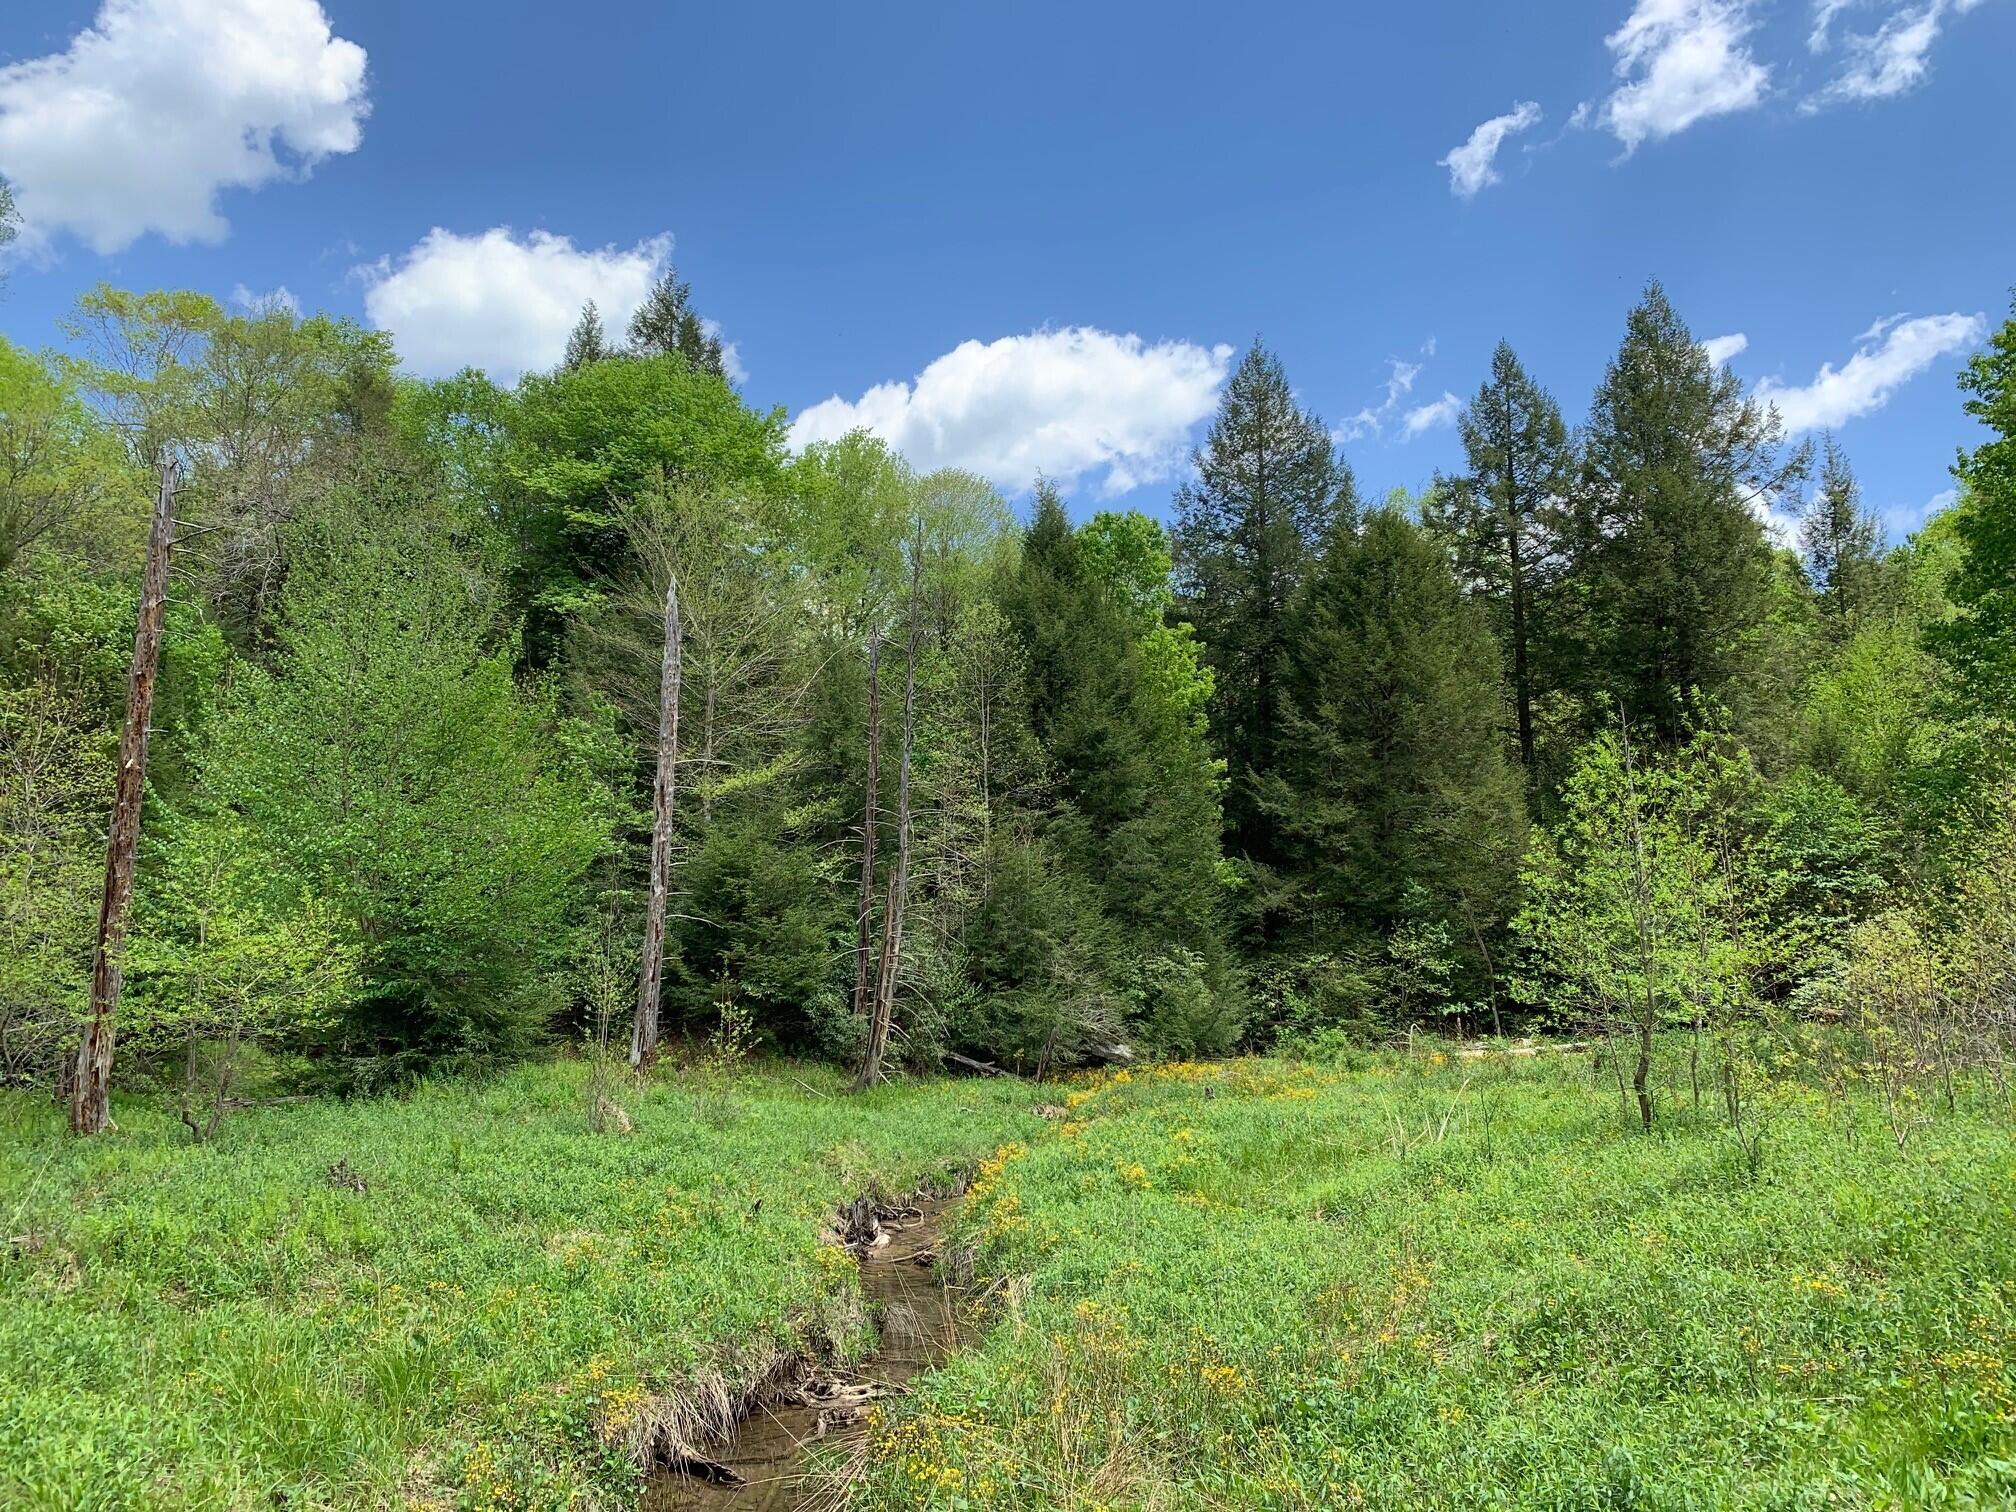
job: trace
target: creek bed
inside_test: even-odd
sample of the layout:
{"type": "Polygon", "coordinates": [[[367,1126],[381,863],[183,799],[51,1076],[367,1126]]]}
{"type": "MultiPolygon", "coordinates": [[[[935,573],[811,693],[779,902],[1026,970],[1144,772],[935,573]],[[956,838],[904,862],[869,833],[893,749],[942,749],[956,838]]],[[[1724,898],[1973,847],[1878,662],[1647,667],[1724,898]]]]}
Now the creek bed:
{"type": "Polygon", "coordinates": [[[705,1461],[652,1472],[639,1512],[694,1512],[731,1507],[740,1512],[777,1512],[821,1502],[822,1478],[806,1474],[812,1454],[842,1456],[866,1443],[866,1403],[900,1392],[915,1375],[943,1361],[959,1344],[956,1293],[942,1282],[935,1265],[940,1236],[959,1199],[926,1194],[879,1216],[877,1238],[855,1248],[863,1294],[878,1324],[879,1341],[868,1357],[772,1402],[759,1401],[737,1427],[731,1439],[705,1461]]]}

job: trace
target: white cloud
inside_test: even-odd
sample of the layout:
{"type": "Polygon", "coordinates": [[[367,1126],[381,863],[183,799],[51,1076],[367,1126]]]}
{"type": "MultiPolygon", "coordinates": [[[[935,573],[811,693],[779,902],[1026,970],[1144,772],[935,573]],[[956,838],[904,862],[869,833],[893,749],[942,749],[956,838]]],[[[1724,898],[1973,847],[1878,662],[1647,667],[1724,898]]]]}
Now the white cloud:
{"type": "Polygon", "coordinates": [[[257,315],[280,310],[299,319],[302,312],[301,302],[286,285],[281,285],[262,293],[251,290],[246,284],[236,284],[229,299],[231,303],[250,314],[257,315]]]}
{"type": "Polygon", "coordinates": [[[1506,137],[1528,130],[1542,119],[1542,113],[1538,103],[1527,101],[1515,104],[1511,112],[1486,120],[1475,128],[1464,144],[1452,149],[1437,165],[1449,168],[1452,192],[1463,199],[1472,197],[1485,187],[1500,181],[1501,177],[1495,167],[1495,157],[1506,137]]]}
{"type": "Polygon", "coordinates": [[[1831,27],[1835,18],[1861,2],[1861,0],[1815,0],[1813,7],[1813,23],[1808,39],[1808,49],[1814,53],[1824,52],[1831,44],[1831,27]]]}
{"type": "Polygon", "coordinates": [[[1921,5],[1901,7],[1892,13],[1875,33],[1847,37],[1849,61],[1843,72],[1822,91],[1805,101],[1801,108],[1810,113],[1841,102],[1889,99],[1912,91],[1930,75],[1930,50],[1939,37],[1948,13],[1966,13],[1983,0],[1927,0],[1921,5]]]}
{"type": "MultiPolygon", "coordinates": [[[[1333,429],[1333,440],[1340,442],[1356,441],[1368,435],[1381,435],[1387,421],[1410,393],[1426,364],[1388,358],[1389,374],[1384,386],[1384,398],[1378,405],[1365,407],[1333,429]]],[[[1434,357],[1438,341],[1432,334],[1420,348],[1423,357],[1434,357]]]]}
{"type": "Polygon", "coordinates": [[[1667,138],[1707,118],[1752,108],[1761,102],[1768,88],[1770,69],[1755,60],[1745,42],[1755,26],[1750,14],[1752,0],[1638,0],[1625,24],[1606,38],[1618,76],[1626,81],[1604,102],[1601,121],[1631,152],[1644,141],[1667,138]]]}
{"type": "Polygon", "coordinates": [[[1790,435],[1836,426],[1882,407],[1896,390],[1948,354],[1973,346],[1987,330],[1984,316],[1952,313],[1883,322],[1881,341],[1867,340],[1840,369],[1824,363],[1812,383],[1793,387],[1768,378],[1756,386],[1755,398],[1776,406],[1790,435]]]}
{"type": "MultiPolygon", "coordinates": [[[[731,341],[723,341],[721,349],[723,369],[730,382],[738,386],[746,383],[749,374],[740,357],[739,344],[731,341]]],[[[703,331],[710,337],[718,339],[723,335],[719,322],[707,317],[701,317],[703,331]]],[[[622,333],[618,332],[614,339],[620,339],[622,333]]]]}
{"type": "Polygon", "coordinates": [[[1721,367],[1748,348],[1748,339],[1745,333],[1733,333],[1704,339],[1699,344],[1713,366],[1721,367]]]}
{"type": "Polygon", "coordinates": [[[176,243],[220,241],[229,229],[217,206],[219,192],[299,176],[320,159],[357,149],[367,108],[364,49],[334,35],[317,0],[105,0],[92,26],[76,36],[64,52],[0,67],[0,169],[15,185],[26,238],[41,248],[59,231],[72,232],[102,254],[120,251],[151,230],[176,243]]]}
{"type": "Polygon", "coordinates": [[[1405,414],[1403,425],[1403,439],[1412,440],[1429,430],[1455,423],[1461,411],[1462,403],[1453,393],[1445,391],[1439,400],[1411,409],[1405,414]]]}
{"type": "Polygon", "coordinates": [[[1897,539],[1905,537],[1922,528],[1936,515],[1953,506],[1958,500],[1957,490],[1949,487],[1935,494],[1921,505],[1900,505],[1882,510],[1882,520],[1890,537],[1897,539]]]}
{"type": "Polygon", "coordinates": [[[395,262],[388,257],[357,271],[366,283],[364,305],[372,324],[393,333],[404,364],[420,374],[439,375],[475,365],[506,381],[524,371],[551,366],[559,360],[584,304],[593,299],[611,343],[620,342],[631,316],[645,298],[671,250],[670,235],[654,237],[629,248],[576,249],[570,238],[536,230],[522,240],[502,225],[467,237],[437,227],[395,262]]]}
{"type": "Polygon", "coordinates": [[[1067,484],[1092,473],[1106,496],[1173,475],[1184,465],[1191,428],[1213,411],[1234,351],[1228,346],[1205,347],[1184,341],[1143,342],[1140,337],[1072,326],[1001,338],[987,344],[972,339],[930,362],[912,381],[878,384],[853,402],[834,396],[802,411],[792,423],[791,443],[798,448],[864,427],[886,440],[918,468],[962,467],[1013,491],[1028,487],[1039,473],[1067,484]]]}

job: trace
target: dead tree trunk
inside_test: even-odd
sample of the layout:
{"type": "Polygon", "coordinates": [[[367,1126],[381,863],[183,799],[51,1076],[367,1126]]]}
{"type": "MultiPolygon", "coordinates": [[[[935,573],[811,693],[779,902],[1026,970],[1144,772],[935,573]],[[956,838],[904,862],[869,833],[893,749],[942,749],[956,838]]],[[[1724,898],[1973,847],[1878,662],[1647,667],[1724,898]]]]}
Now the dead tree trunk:
{"type": "Polygon", "coordinates": [[[1637,1026],[1637,1054],[1632,1083],[1643,1131],[1649,1134],[1653,1127],[1654,1112],[1648,1082],[1658,1011],[1658,961],[1652,895],[1640,817],[1635,767],[1627,722],[1620,713],[1621,749],[1625,777],[1626,817],[1632,853],[1633,906],[1639,950],[1644,999],[1637,1026]]]}
{"type": "Polygon", "coordinates": [[[650,1064],[658,1049],[660,1022],[660,992],[668,902],[677,781],[682,635],[676,574],[669,577],[665,603],[660,708],[655,775],[648,906],[630,1056],[631,1067],[641,1070],[650,1064]]]}
{"type": "Polygon", "coordinates": [[[90,1013],[82,1034],[71,1101],[71,1127],[77,1134],[96,1134],[109,1127],[109,1077],[114,1054],[115,1018],[122,985],[122,957],[141,826],[151,714],[163,632],[173,538],[177,466],[171,459],[161,464],[159,490],[150,528],[108,841],[105,879],[92,976],[90,1013]]]}
{"type": "Polygon", "coordinates": [[[878,634],[870,639],[868,654],[868,696],[866,772],[862,862],[858,895],[854,985],[852,1007],[857,1018],[868,1018],[870,1011],[870,966],[879,791],[879,663],[881,640],[878,634]]]}
{"type": "Polygon", "coordinates": [[[910,797],[919,616],[917,611],[923,560],[921,530],[913,548],[900,748],[897,812],[897,858],[889,878],[869,1040],[854,1090],[864,1090],[878,1081],[891,1032],[896,979],[900,957],[912,840],[912,821],[910,797]]]}

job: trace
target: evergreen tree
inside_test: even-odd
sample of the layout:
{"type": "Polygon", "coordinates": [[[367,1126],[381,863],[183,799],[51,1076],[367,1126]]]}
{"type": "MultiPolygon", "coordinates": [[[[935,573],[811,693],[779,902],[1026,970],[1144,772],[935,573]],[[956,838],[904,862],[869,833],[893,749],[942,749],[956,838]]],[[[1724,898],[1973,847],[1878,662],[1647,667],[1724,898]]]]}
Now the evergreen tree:
{"type": "Polygon", "coordinates": [[[1256,794],[1279,751],[1277,671],[1288,643],[1288,609],[1318,547],[1337,519],[1354,512],[1354,483],[1320,419],[1297,406],[1280,361],[1255,342],[1231,379],[1204,449],[1194,454],[1196,477],[1177,490],[1175,539],[1181,614],[1196,626],[1216,685],[1209,718],[1228,769],[1227,821],[1235,850],[1263,864],[1273,859],[1274,849],[1256,794]]]}
{"type": "Polygon", "coordinates": [[[1560,568],[1564,509],[1573,484],[1573,449],[1556,401],[1529,377],[1508,343],[1500,342],[1493,355],[1491,375],[1458,420],[1469,470],[1438,489],[1427,510],[1431,527],[1449,539],[1463,587],[1490,607],[1494,629],[1509,654],[1520,757],[1530,776],[1535,764],[1533,705],[1536,687],[1548,683],[1536,647],[1539,612],[1560,568]]]}
{"type": "Polygon", "coordinates": [[[1475,607],[1465,601],[1444,554],[1432,537],[1391,504],[1371,512],[1360,531],[1334,529],[1320,563],[1295,602],[1282,677],[1282,758],[1261,789],[1265,812],[1280,834],[1286,934],[1320,950],[1347,951],[1384,941],[1404,927],[1445,926],[1473,965],[1482,966],[1483,943],[1510,916],[1526,826],[1521,784],[1507,732],[1506,691],[1489,635],[1475,607]]]}
{"type": "Polygon", "coordinates": [[[1104,977],[1119,991],[1135,972],[1185,955],[1218,1008],[1216,1037],[1193,1026],[1186,1049],[1225,1048],[1231,1033],[1229,957],[1220,922],[1216,868],[1221,820],[1215,771],[1193,710],[1200,683],[1193,660],[1187,677],[1180,672],[1188,642],[1168,647],[1163,626],[1141,613],[1142,588],[1134,574],[1102,572],[1123,521],[1105,520],[1087,538],[1071,529],[1055,489],[1044,483],[1016,571],[1004,594],[1004,611],[1024,648],[1029,727],[1047,759],[1055,801],[1044,822],[1043,838],[1067,868],[1087,884],[1123,945],[1100,962],[1104,977]]]}
{"type": "Polygon", "coordinates": [[[690,285],[678,279],[674,269],[667,267],[631,320],[627,333],[632,350],[644,355],[680,355],[693,369],[726,379],[725,359],[722,343],[690,305],[690,285]]]}
{"type": "Polygon", "coordinates": [[[595,301],[591,299],[584,304],[579,318],[568,339],[560,366],[563,373],[573,373],[605,359],[611,355],[595,301]]]}
{"type": "Polygon", "coordinates": [[[1781,461],[1777,415],[1745,398],[1738,378],[1714,367],[1655,282],[1628,318],[1626,335],[1593,400],[1573,514],[1572,596],[1579,618],[1575,630],[1584,696],[1614,698],[1635,726],[1669,741],[1682,737],[1693,693],[1718,694],[1743,673],[1755,633],[1769,618],[1772,558],[1753,506],[1797,479],[1801,463],[1781,461]]]}
{"type": "Polygon", "coordinates": [[[1961,692],[1973,711],[2007,719],[2016,686],[2016,313],[1970,362],[1959,382],[1971,396],[1965,408],[1994,433],[1993,438],[1959,459],[1953,469],[1964,496],[1953,525],[1961,545],[1961,563],[1951,585],[1951,597],[1964,611],[1959,618],[1933,632],[1934,646],[1957,673],[1961,692]]]}
{"type": "Polygon", "coordinates": [[[1861,490],[1846,457],[1830,432],[1824,437],[1819,487],[1808,501],[1801,518],[1800,540],[1829,639],[1837,643],[1851,634],[1872,606],[1881,581],[1880,524],[1863,505],[1861,490]]]}

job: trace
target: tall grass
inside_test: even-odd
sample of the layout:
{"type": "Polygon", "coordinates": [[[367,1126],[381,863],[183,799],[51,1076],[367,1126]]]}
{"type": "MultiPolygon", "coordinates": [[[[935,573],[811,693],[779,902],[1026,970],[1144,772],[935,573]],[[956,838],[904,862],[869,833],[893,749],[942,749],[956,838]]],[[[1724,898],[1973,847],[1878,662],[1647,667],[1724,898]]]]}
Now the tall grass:
{"type": "Polygon", "coordinates": [[[1961,1107],[1900,1152],[1873,1093],[1843,1101],[1780,1087],[1760,1167],[1724,1125],[1690,1115],[1678,1086],[1652,1136],[1636,1133],[1586,1055],[1472,1062],[1436,1054],[1344,1069],[1262,1061],[1125,1073],[1081,1085],[1055,1137],[1010,1143],[991,1159],[962,1219],[994,1316],[983,1341],[879,1426],[876,1476],[855,1497],[868,1507],[1665,1508],[2001,1507],[2016,1505],[2016,1143],[2006,1122],[1961,1107]]]}
{"type": "Polygon", "coordinates": [[[829,1074],[785,1068],[620,1093],[635,1133],[590,1134],[584,1066],[527,1067],[487,1083],[432,1086],[405,1100],[270,1107],[233,1117],[213,1144],[193,1148],[171,1110],[138,1101],[116,1106],[119,1133],[73,1141],[45,1097],[0,1095],[0,1506],[11,1508],[616,1507],[634,1504],[644,1435],[690,1425],[696,1405],[722,1407],[793,1351],[864,1341],[852,1262],[820,1238],[837,1203],[878,1180],[901,1187],[1035,1125],[1028,1088],[971,1082],[898,1086],[847,1099],[829,1074]]]}

